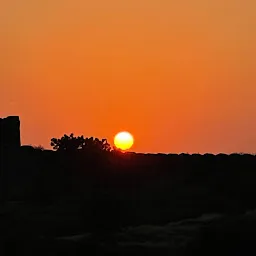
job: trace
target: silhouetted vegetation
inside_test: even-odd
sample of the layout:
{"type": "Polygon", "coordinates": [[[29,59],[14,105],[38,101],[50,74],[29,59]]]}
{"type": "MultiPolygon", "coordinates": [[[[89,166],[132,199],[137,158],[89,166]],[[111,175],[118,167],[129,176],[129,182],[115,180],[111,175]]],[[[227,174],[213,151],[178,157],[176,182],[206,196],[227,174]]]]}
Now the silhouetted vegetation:
{"type": "Polygon", "coordinates": [[[110,151],[111,151],[111,147],[107,140],[105,139],[100,140],[97,138],[89,137],[91,138],[85,138],[82,136],[77,136],[76,138],[72,132],[69,136],[65,134],[65,135],[60,138],[61,139],[53,138],[51,140],[51,146],[52,146],[54,150],[61,151],[69,151],[84,150],[89,152],[110,151]]]}

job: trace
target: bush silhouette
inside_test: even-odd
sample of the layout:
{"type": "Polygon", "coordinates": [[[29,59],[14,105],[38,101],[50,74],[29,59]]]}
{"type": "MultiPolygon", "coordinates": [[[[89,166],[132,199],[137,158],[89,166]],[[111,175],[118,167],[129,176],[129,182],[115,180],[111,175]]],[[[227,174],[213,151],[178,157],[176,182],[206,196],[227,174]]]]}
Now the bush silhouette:
{"type": "Polygon", "coordinates": [[[105,139],[100,140],[100,139],[92,137],[88,138],[84,138],[84,135],[75,137],[73,133],[72,132],[69,136],[65,134],[59,139],[57,138],[52,138],[51,141],[51,145],[55,151],[72,151],[83,150],[93,152],[98,152],[104,151],[108,152],[111,151],[111,147],[107,140],[105,139]]]}
{"type": "Polygon", "coordinates": [[[82,146],[83,151],[84,150],[93,151],[103,151],[110,152],[112,150],[110,145],[105,138],[101,140],[97,138],[91,137],[90,138],[86,138],[82,146]]]}
{"type": "Polygon", "coordinates": [[[43,151],[46,149],[41,145],[37,145],[39,146],[33,146],[34,149],[38,151],[43,151]]]}

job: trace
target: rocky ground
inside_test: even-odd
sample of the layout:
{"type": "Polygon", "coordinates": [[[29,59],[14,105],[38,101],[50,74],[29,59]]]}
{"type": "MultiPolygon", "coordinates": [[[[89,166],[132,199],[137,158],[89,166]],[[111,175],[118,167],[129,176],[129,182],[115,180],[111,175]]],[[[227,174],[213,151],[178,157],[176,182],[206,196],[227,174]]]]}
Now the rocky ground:
{"type": "Polygon", "coordinates": [[[215,255],[218,253],[225,253],[225,255],[251,255],[256,252],[254,246],[256,239],[256,213],[252,211],[245,214],[232,216],[228,216],[217,214],[211,214],[203,215],[197,218],[186,219],[179,221],[167,223],[166,225],[141,225],[124,227],[118,231],[104,232],[104,228],[99,232],[94,233],[86,231],[85,226],[81,224],[81,220],[75,205],[66,205],[58,208],[51,206],[43,208],[39,206],[25,205],[21,202],[9,202],[6,206],[1,208],[1,241],[2,255],[84,255],[88,253],[92,255],[203,255],[215,255]]]}

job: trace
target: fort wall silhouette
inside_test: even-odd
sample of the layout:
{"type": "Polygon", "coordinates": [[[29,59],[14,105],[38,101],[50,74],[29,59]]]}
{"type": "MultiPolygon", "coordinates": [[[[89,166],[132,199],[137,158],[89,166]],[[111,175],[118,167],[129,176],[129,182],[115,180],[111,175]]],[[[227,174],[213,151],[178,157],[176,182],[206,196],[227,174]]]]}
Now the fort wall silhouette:
{"type": "Polygon", "coordinates": [[[20,133],[20,120],[18,116],[9,116],[5,118],[0,118],[0,147],[3,152],[10,151],[12,151],[20,148],[21,144],[20,133]]]}

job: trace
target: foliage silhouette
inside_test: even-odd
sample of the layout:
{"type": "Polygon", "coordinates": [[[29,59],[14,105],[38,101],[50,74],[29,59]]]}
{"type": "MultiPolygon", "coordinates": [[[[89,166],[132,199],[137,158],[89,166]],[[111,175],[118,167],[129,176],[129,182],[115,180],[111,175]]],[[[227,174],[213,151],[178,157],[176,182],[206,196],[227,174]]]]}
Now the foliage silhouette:
{"type": "Polygon", "coordinates": [[[34,149],[39,151],[43,151],[46,149],[41,145],[37,145],[39,146],[33,146],[34,149]]]}
{"type": "Polygon", "coordinates": [[[75,137],[73,133],[72,132],[69,136],[65,134],[60,139],[56,138],[52,138],[51,141],[50,145],[52,146],[54,150],[61,151],[72,151],[76,150],[81,149],[84,142],[84,140],[83,136],[81,136],[75,137]]]}
{"type": "Polygon", "coordinates": [[[96,151],[103,151],[110,152],[112,149],[110,145],[105,138],[101,140],[97,138],[91,137],[89,138],[85,138],[84,143],[83,141],[82,148],[83,150],[96,151]]]}
{"type": "Polygon", "coordinates": [[[100,139],[92,137],[88,138],[84,138],[84,135],[75,137],[73,133],[72,132],[69,136],[65,134],[60,139],[56,138],[52,138],[51,141],[50,145],[52,146],[54,150],[59,151],[72,151],[83,150],[91,152],[101,152],[106,151],[104,152],[109,152],[111,151],[111,147],[107,140],[105,139],[100,140],[100,139]]]}

